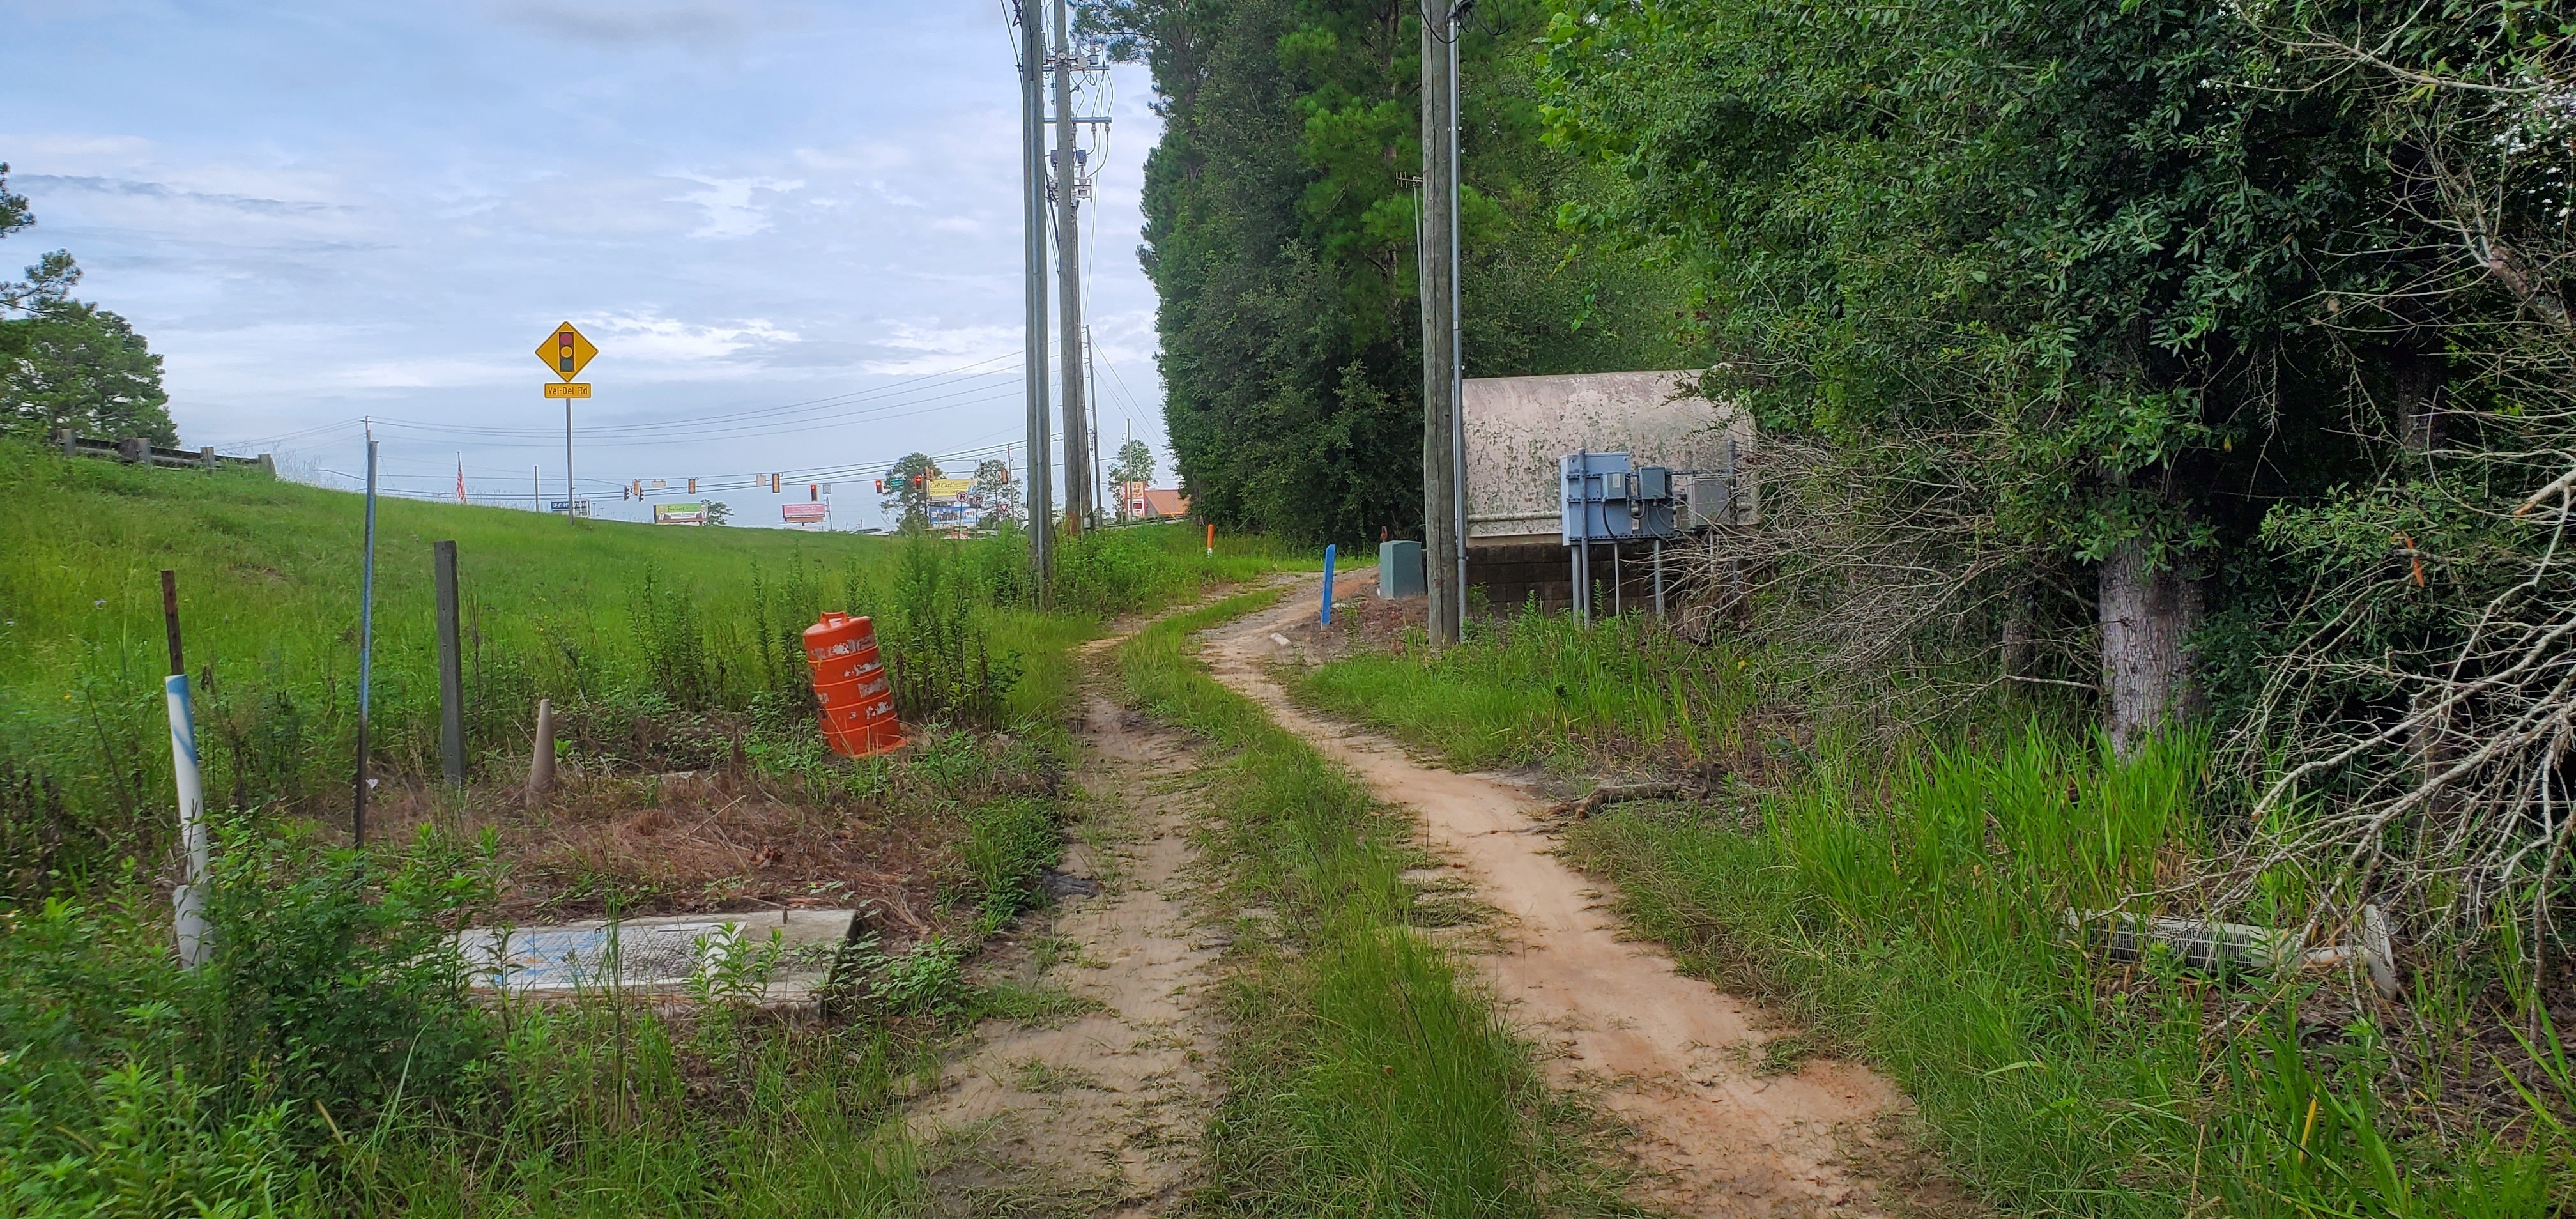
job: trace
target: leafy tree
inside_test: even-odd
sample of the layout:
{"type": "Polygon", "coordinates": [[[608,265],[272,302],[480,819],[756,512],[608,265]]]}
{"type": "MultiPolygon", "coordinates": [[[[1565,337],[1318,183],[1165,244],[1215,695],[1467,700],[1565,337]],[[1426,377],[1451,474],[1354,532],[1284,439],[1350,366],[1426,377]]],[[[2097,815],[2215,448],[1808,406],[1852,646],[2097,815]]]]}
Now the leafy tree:
{"type": "Polygon", "coordinates": [[[1124,489],[1131,484],[1150,484],[1155,474],[1155,460],[1149,447],[1143,441],[1130,438],[1122,445],[1114,462],[1108,472],[1111,482],[1121,488],[1119,499],[1119,515],[1124,518],[1129,498],[1124,489]]]}
{"type": "MultiPolygon", "coordinates": [[[[1374,536],[1382,525],[1409,528],[1420,521],[1421,438],[1414,182],[1419,173],[1418,12],[1415,0],[1114,0],[1097,11],[1123,52],[1150,62],[1167,123],[1147,166],[1144,266],[1157,285],[1168,433],[1195,510],[1217,523],[1309,538],[1374,536]]],[[[1556,212],[1601,172],[1580,158],[1545,148],[1530,46],[1545,17],[1537,0],[1481,3],[1465,40],[1464,351],[1470,376],[1671,367],[1678,355],[1666,339],[1679,281],[1641,259],[1573,240],[1556,228],[1556,212]]]]}
{"type": "MultiPolygon", "coordinates": [[[[114,438],[145,436],[160,444],[176,445],[178,440],[161,383],[161,360],[123,317],[70,297],[82,274],[67,250],[45,253],[21,281],[0,281],[0,312],[21,315],[0,318],[0,433],[43,437],[63,427],[114,438]]],[[[0,238],[36,223],[25,198],[6,190],[7,163],[0,163],[0,238]]]]}
{"type": "Polygon", "coordinates": [[[990,525],[1018,519],[1021,513],[1020,483],[1006,462],[996,459],[986,459],[978,463],[973,479],[973,489],[984,508],[984,524],[990,525]]]}
{"type": "Polygon", "coordinates": [[[2094,663],[2046,676],[2104,688],[2108,725],[2124,744],[2195,701],[2190,648],[2211,610],[2266,579],[2253,538],[2268,510],[2371,471],[2347,375],[2377,378],[2376,356],[2335,342],[2310,323],[2321,302],[2375,273],[2362,259],[2392,182],[2369,131],[2228,5],[1946,0],[1916,6],[1838,8],[1773,0],[1562,0],[1546,34],[1555,141],[1616,171],[1623,189],[1576,205],[1572,218],[1605,241],[1635,236],[1690,264],[1712,391],[1748,400],[1767,429],[1816,438],[1833,458],[1812,485],[1820,495],[1868,501],[1875,521],[1917,520],[1925,487],[1942,486],[1958,528],[1912,556],[1948,573],[1937,594],[1989,612],[1924,615],[2005,638],[2035,626],[2099,641],[2094,663]]]}
{"type": "Polygon", "coordinates": [[[731,510],[728,503],[721,501],[710,501],[705,505],[704,518],[706,526],[723,526],[728,524],[731,510]]]}
{"type": "Polygon", "coordinates": [[[69,253],[55,250],[27,269],[28,279],[0,287],[0,302],[23,316],[0,320],[0,431],[41,437],[62,428],[115,438],[143,435],[161,445],[179,443],[161,383],[162,360],[122,316],[69,296],[82,275],[69,253]]]}
{"type": "Polygon", "coordinates": [[[897,460],[886,470],[882,483],[884,494],[880,507],[897,517],[899,529],[927,528],[927,481],[945,476],[937,465],[927,454],[916,452],[897,460]]]}

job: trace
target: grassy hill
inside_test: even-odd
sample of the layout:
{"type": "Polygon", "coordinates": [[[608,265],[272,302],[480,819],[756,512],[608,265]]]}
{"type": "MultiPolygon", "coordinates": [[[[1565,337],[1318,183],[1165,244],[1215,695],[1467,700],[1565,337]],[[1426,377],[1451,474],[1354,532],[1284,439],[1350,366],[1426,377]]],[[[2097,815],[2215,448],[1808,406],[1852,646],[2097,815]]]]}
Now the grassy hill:
{"type": "MultiPolygon", "coordinates": [[[[1068,647],[1104,614],[1169,600],[1208,581],[1274,567],[1261,539],[1230,539],[1211,559],[1186,526],[1113,531],[1065,551],[1057,613],[1027,607],[1020,543],[1012,537],[957,544],[835,534],[581,521],[503,509],[389,499],[379,501],[371,745],[377,773],[395,784],[437,773],[437,699],[432,542],[457,541],[465,627],[469,744],[479,776],[523,765],[536,698],[554,697],[577,745],[613,750],[627,720],[678,713],[749,717],[770,698],[798,700],[804,678],[794,634],[826,608],[873,613],[912,678],[907,718],[948,714],[942,699],[972,699],[964,669],[985,664],[995,724],[1044,716],[1063,691],[1068,647]]],[[[363,499],[241,471],[160,470],[57,457],[25,445],[0,444],[0,492],[13,509],[0,559],[0,852],[23,873],[33,843],[8,843],[10,833],[57,836],[48,867],[82,869],[155,856],[171,799],[159,681],[167,669],[157,572],[174,569],[205,751],[209,805],[316,810],[345,805],[353,767],[363,499]]],[[[50,886],[22,873],[11,884],[25,897],[50,886]]]]}
{"type": "Polygon", "coordinates": [[[505,510],[398,501],[380,504],[372,758],[384,780],[368,851],[346,850],[354,724],[362,500],[251,474],[139,469],[0,443],[0,489],[15,512],[0,557],[0,1051],[0,1195],[14,1214],[876,1214],[904,1208],[917,1190],[911,1149],[890,1115],[944,1038],[987,1014],[1049,1010],[1064,997],[972,982],[961,967],[981,940],[1035,902],[1071,807],[1060,791],[1071,746],[1058,722],[1079,643],[1111,612],[1150,608],[1280,566],[1259,539],[1233,539],[1210,557],[1187,526],[1109,530],[1063,548],[1050,609],[1032,605],[1017,537],[957,542],[581,522],[505,510]],[[863,889],[872,908],[905,910],[904,933],[851,950],[834,1020],[766,1020],[721,1001],[688,1018],[606,1004],[496,1010],[466,995],[444,929],[530,911],[774,908],[791,898],[851,901],[863,889]],[[211,962],[192,972],[173,967],[167,887],[175,878],[158,571],[177,571],[216,834],[211,962]],[[825,606],[876,615],[913,746],[855,765],[826,755],[812,717],[796,635],[825,606]],[[474,783],[458,794],[437,785],[432,542],[459,543],[474,783]],[[553,796],[530,808],[516,791],[534,702],[553,698],[571,767],[553,796]]]}

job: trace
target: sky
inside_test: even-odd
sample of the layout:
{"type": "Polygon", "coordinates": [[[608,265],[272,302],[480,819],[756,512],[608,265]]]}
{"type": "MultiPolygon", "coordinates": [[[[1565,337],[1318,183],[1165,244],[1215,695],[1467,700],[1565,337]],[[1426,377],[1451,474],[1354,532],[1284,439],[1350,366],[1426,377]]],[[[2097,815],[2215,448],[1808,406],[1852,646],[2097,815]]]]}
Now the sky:
{"type": "MultiPolygon", "coordinates": [[[[618,488],[659,478],[676,500],[692,476],[742,524],[779,524],[782,505],[829,481],[833,528],[883,525],[871,481],[905,452],[926,451],[960,477],[986,456],[1024,465],[1019,99],[1010,25],[999,0],[452,0],[440,4],[172,3],[162,0],[0,0],[10,68],[0,75],[0,157],[39,224],[0,243],[0,268],[66,247],[87,273],[76,294],[127,316],[160,354],[182,443],[277,456],[290,477],[354,487],[371,418],[387,492],[453,498],[460,460],[472,500],[523,506],[565,494],[564,403],[543,399],[538,344],[569,319],[601,350],[582,375],[595,397],[574,404],[574,475],[597,516],[648,519],[618,488]]],[[[1074,107],[1115,121],[1082,137],[1098,173],[1082,249],[1104,462],[1130,433],[1150,443],[1167,484],[1150,287],[1136,263],[1143,159],[1160,132],[1141,68],[1092,75],[1074,107]]]]}

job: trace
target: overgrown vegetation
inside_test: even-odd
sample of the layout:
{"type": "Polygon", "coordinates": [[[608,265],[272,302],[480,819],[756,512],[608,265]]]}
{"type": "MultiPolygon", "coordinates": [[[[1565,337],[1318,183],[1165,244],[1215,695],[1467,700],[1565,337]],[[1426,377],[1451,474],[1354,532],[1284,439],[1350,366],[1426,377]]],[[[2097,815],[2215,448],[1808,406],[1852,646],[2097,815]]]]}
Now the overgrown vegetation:
{"type": "MultiPolygon", "coordinates": [[[[1224,526],[1343,544],[1420,526],[1421,376],[1415,262],[1420,5],[1411,0],[1112,0],[1097,9],[1125,52],[1149,61],[1165,114],[1164,134],[1147,165],[1144,265],[1157,286],[1167,428],[1195,512],[1224,526]]],[[[1531,44],[1547,20],[1538,0],[1490,0],[1476,5],[1462,44],[1464,345],[1469,376],[1676,367],[1682,355],[1667,338],[1686,292],[1679,278],[1633,255],[1558,231],[1555,213],[1594,192],[1598,169],[1546,146],[1531,44]]]]}
{"type": "Polygon", "coordinates": [[[1213,1179],[1203,1200],[1218,1213],[1281,1216],[1415,1214],[1462,1216],[1623,1213],[1615,1190],[1588,1153],[1586,1115],[1549,1089],[1494,1004],[1416,924],[1415,896],[1399,874],[1414,862],[1408,822],[1242,697],[1216,684],[1194,660],[1191,634],[1276,601],[1276,592],[1243,595],[1155,624],[1120,647],[1117,667],[1131,700],[1149,713],[1202,735],[1225,753],[1210,769],[1211,798],[1199,829],[1205,856],[1222,862],[1227,895],[1248,934],[1237,942],[1241,967],[1228,984],[1228,1092],[1205,1148],[1213,1179]]]}
{"type": "Polygon", "coordinates": [[[1035,606],[1014,536],[960,543],[568,523],[523,513],[393,501],[381,505],[370,849],[346,846],[359,505],[354,497],[237,474],[135,469],[0,444],[0,479],[26,529],[0,556],[0,921],[0,1208],[12,1214],[883,1214],[911,1198],[911,1153],[884,1119],[946,1034],[990,1011],[1036,1011],[1045,996],[979,990],[964,967],[982,940],[1040,901],[1039,874],[1057,860],[1071,646],[1097,632],[1105,613],[1147,609],[1277,565],[1257,540],[1236,539],[1211,558],[1187,527],[1119,529],[1066,548],[1087,571],[1076,609],[1035,606]],[[748,1007],[776,959],[753,945],[704,972],[695,1012],[651,1011],[607,997],[549,1008],[471,995],[449,931],[535,915],[775,908],[784,904],[866,905],[876,930],[843,955],[828,1019],[764,1015],[748,1007]],[[184,972],[170,958],[171,810],[156,569],[176,569],[215,815],[214,960],[184,972]],[[911,747],[856,763],[829,754],[816,727],[798,634],[825,607],[873,613],[897,676],[911,747]],[[438,786],[428,541],[448,536],[463,552],[470,784],[438,786]],[[560,783],[548,800],[522,806],[528,713],[541,695],[558,708],[560,783]]]}
{"type": "MultiPolygon", "coordinates": [[[[1668,774],[1704,788],[1700,801],[1617,805],[1565,831],[1575,860],[1620,885],[1623,915],[1706,978],[1774,1003],[1810,1024],[1804,1045],[1867,1058],[1908,1089],[1955,1174],[2012,1210],[2098,1215],[2161,1215],[2216,1206],[2231,1214],[2545,1215],[2576,1197],[2576,1092],[2550,1011],[2524,1002],[2528,981],[2496,976],[2490,959],[2407,952],[2404,1000],[2382,1001],[2362,971],[2197,970],[2162,948],[2133,963],[2112,960],[2100,933],[2070,928],[2069,910],[2191,913],[2202,900],[2192,885],[2230,828],[2208,816],[2212,758],[2205,738],[2162,736],[2122,759],[2070,709],[1996,703],[1900,737],[1799,705],[1773,654],[1694,646],[1635,616],[1586,631],[1559,617],[1475,623],[1467,643],[1440,656],[1361,654],[1302,675],[1296,693],[1466,766],[1521,763],[1668,774]]],[[[2259,924],[2313,928],[2311,943],[2351,942],[2353,927],[2313,918],[2325,902],[2309,876],[2280,873],[2247,912],[2259,924]]]]}

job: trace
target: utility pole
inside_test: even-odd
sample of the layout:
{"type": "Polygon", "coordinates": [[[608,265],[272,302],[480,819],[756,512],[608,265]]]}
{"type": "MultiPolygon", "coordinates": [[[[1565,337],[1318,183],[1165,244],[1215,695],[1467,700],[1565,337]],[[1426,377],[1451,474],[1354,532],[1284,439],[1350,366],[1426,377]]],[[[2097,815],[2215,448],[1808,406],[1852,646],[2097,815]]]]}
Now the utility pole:
{"type": "Polygon", "coordinates": [[[1059,279],[1059,314],[1064,425],[1067,514],[1076,533],[1090,520],[1092,506],[1088,475],[1090,467],[1081,339],[1083,335],[1079,246],[1078,197],[1082,176],[1076,157],[1075,121],[1070,109],[1073,61],[1068,0],[1052,0],[1055,30],[1053,73],[1056,149],[1055,182],[1057,264],[1059,279]]]}
{"type": "Polygon", "coordinates": [[[1458,26],[1447,0],[1418,0],[1426,6],[1420,14],[1422,137],[1424,163],[1418,280],[1422,307],[1424,523],[1429,642],[1435,649],[1458,642],[1462,633],[1464,578],[1458,414],[1457,244],[1456,41],[1458,26]]]}
{"type": "Polygon", "coordinates": [[[1105,518],[1097,501],[1098,493],[1105,488],[1097,424],[1100,417],[1095,405],[1100,401],[1096,380],[1097,360],[1093,350],[1091,331],[1087,323],[1083,329],[1086,377],[1086,404],[1094,408],[1088,411],[1089,427],[1086,443],[1090,460],[1088,497],[1094,512],[1092,523],[1095,527],[1105,518]]]}
{"type": "Polygon", "coordinates": [[[1026,501],[1032,572],[1040,600],[1044,604],[1051,581],[1053,529],[1050,440],[1051,418],[1047,384],[1047,195],[1044,104],[1041,73],[1046,59],[1044,25],[1036,6],[1044,0],[1017,0],[1015,10],[1022,37],[1020,68],[1023,107],[1024,229],[1024,374],[1026,393],[1027,460],[1026,501]]]}

